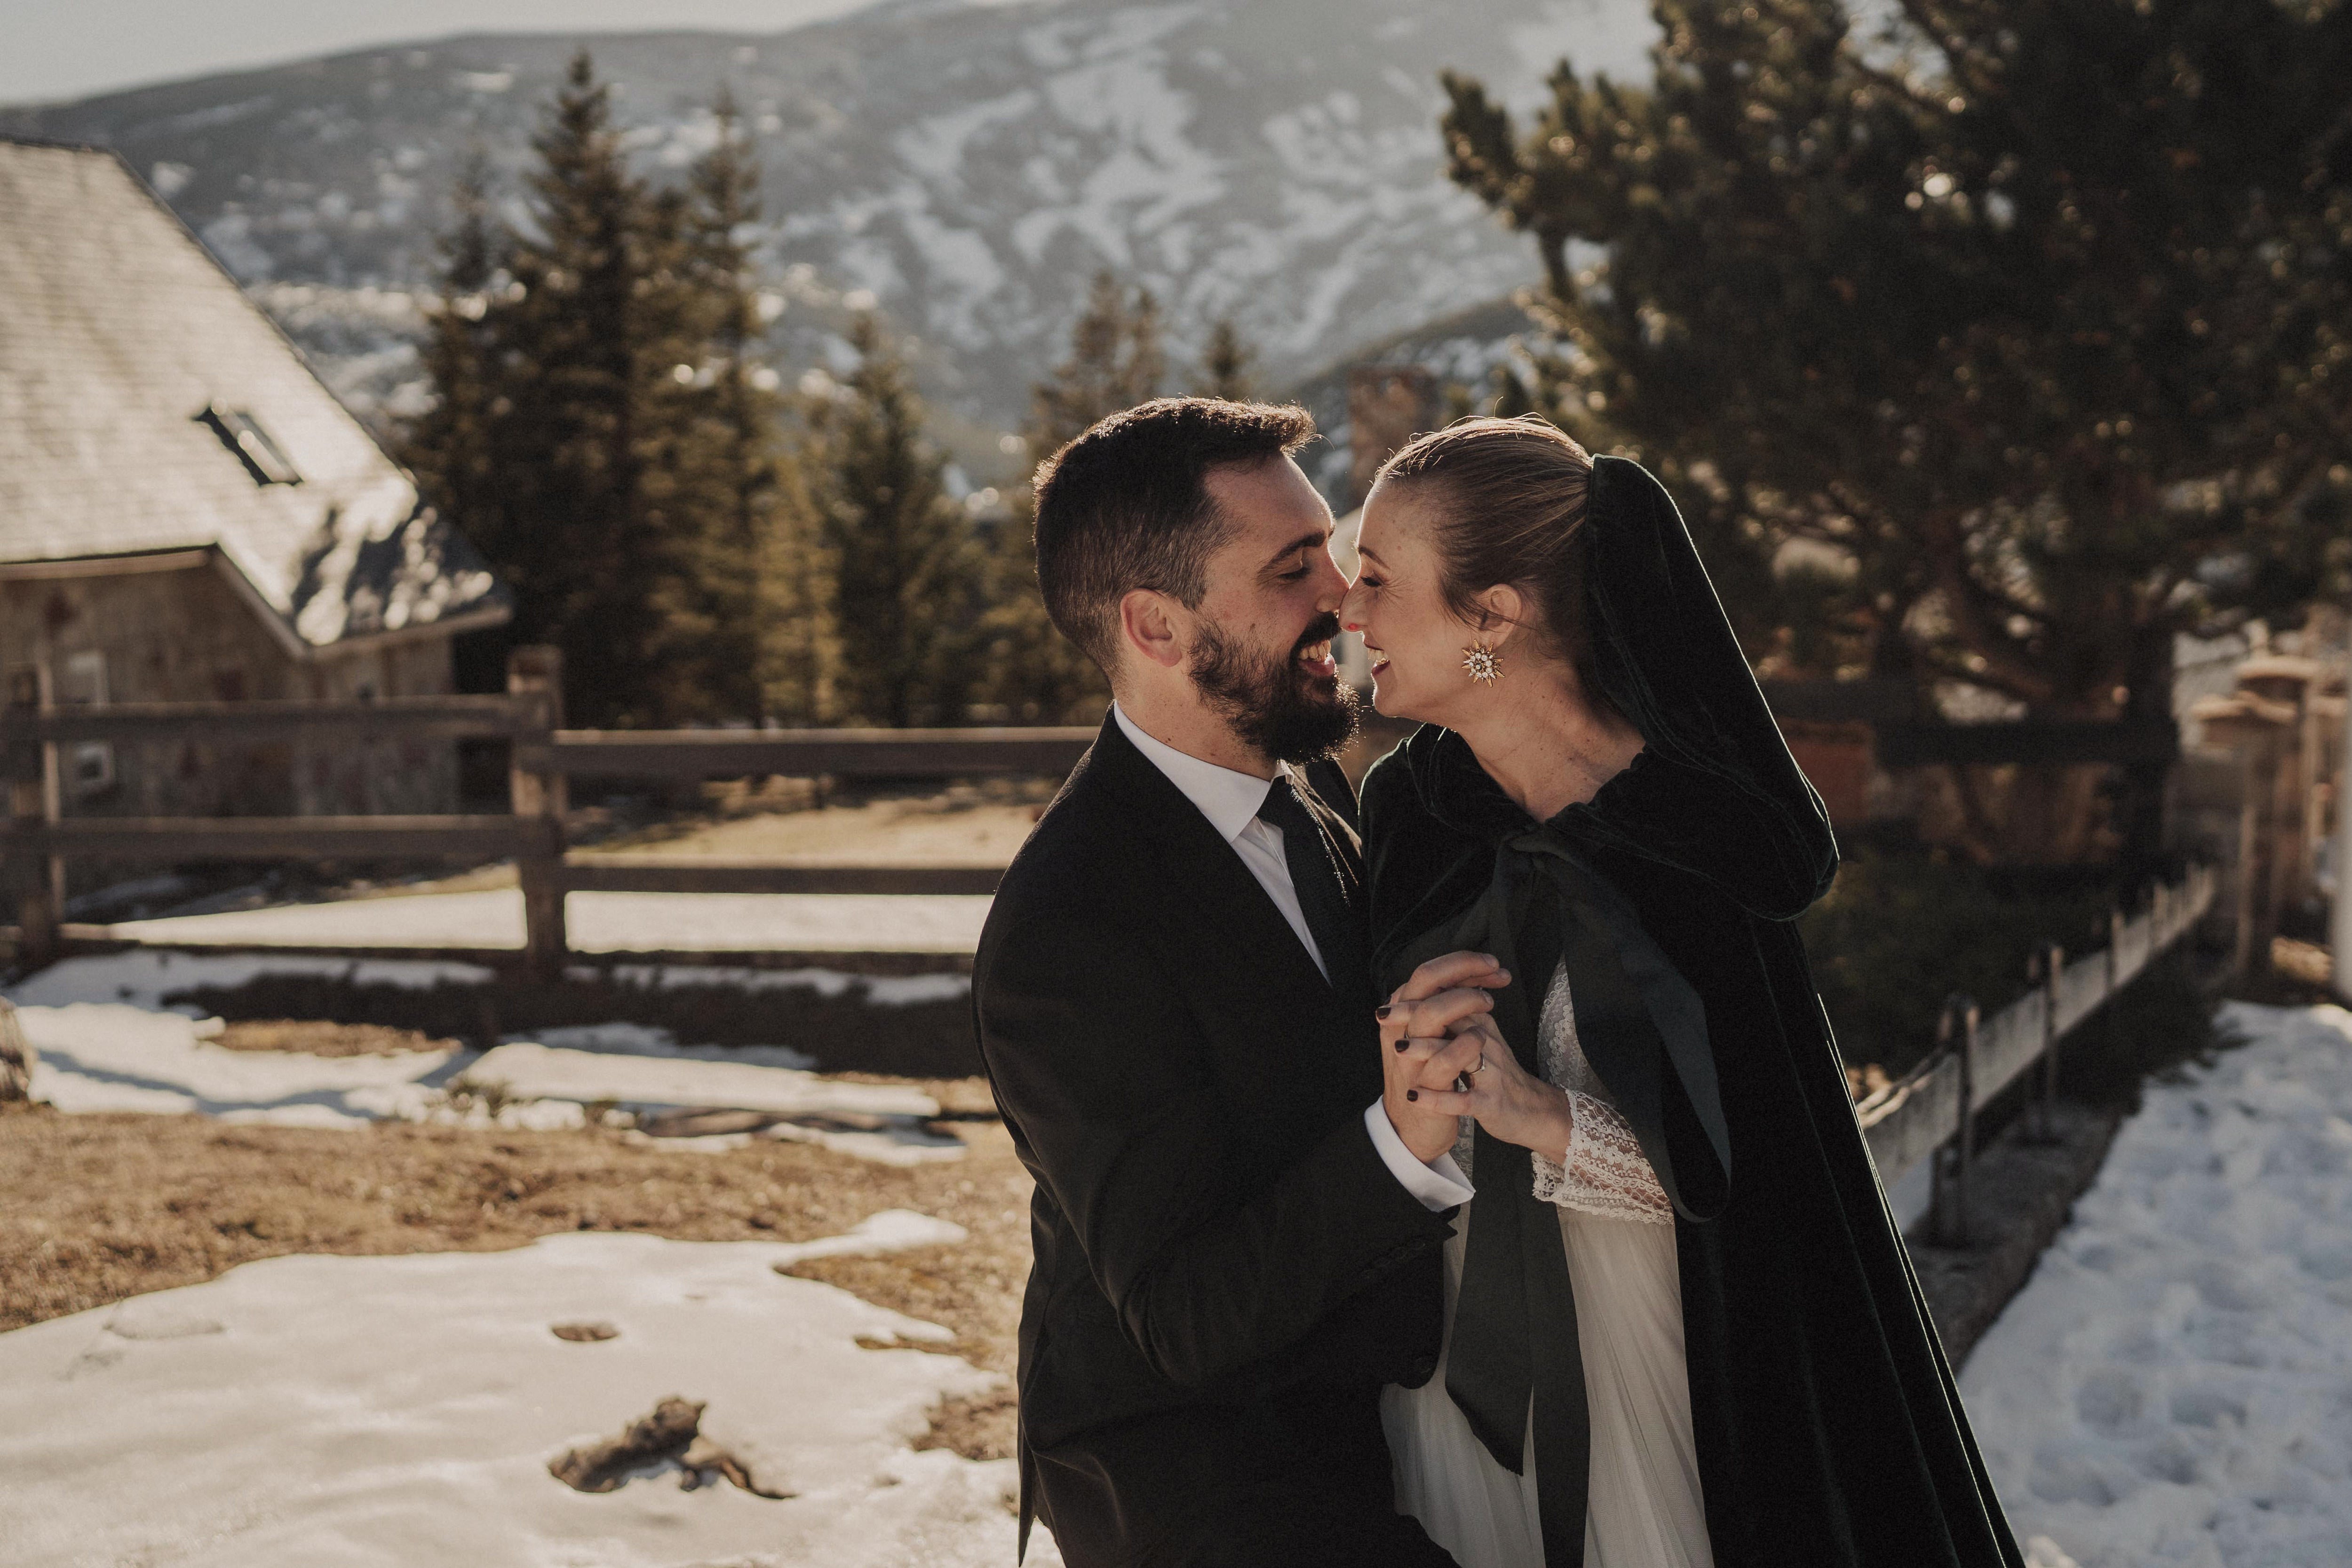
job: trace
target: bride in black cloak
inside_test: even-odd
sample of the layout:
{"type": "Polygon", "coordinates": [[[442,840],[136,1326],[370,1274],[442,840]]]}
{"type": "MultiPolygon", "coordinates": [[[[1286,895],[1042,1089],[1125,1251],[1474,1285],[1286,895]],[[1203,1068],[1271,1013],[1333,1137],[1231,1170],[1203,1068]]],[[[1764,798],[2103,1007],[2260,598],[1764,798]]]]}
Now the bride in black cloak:
{"type": "Polygon", "coordinates": [[[1449,1246],[1445,1357],[1426,1385],[1385,1396],[1400,1501],[1466,1568],[2022,1567],[1852,1111],[1845,1079],[1792,919],[1828,889],[1838,858],[1823,808],[1781,739],[1671,498],[1637,463],[1588,455],[1548,423],[1469,420],[1412,444],[1386,465],[1363,513],[1360,574],[1341,613],[1373,651],[1377,709],[1423,726],[1367,775],[1361,806],[1376,974],[1397,987],[1427,957],[1468,949],[1447,990],[1398,988],[1381,1010],[1391,1120],[1450,1197],[1468,1201],[1449,1246]]]}

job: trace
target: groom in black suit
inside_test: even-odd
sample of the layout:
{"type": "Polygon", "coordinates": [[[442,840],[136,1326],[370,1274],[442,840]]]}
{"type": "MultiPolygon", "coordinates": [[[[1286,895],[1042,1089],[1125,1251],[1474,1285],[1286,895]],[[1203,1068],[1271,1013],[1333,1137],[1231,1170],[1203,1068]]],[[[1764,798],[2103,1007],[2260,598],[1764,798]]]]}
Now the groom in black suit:
{"type": "Polygon", "coordinates": [[[1432,1375],[1442,1318],[1441,1246],[1450,1228],[1382,1106],[1383,1080],[1364,942],[1354,793],[1329,757],[1353,732],[1354,705],[1329,656],[1344,581],[1329,554],[1330,514],[1289,455],[1315,434],[1303,411],[1182,398],[1149,403],[1100,423],[1045,463],[1037,480],[1039,584],[1055,622],[1107,671],[1118,699],[1099,735],[1005,875],[979,948],[973,982],[978,1033],[999,1106],[1036,1186],[1019,1367],[1022,1536],[1042,1517],[1072,1567],[1441,1568],[1452,1561],[1395,1508],[1378,1389],[1432,1375]]]}

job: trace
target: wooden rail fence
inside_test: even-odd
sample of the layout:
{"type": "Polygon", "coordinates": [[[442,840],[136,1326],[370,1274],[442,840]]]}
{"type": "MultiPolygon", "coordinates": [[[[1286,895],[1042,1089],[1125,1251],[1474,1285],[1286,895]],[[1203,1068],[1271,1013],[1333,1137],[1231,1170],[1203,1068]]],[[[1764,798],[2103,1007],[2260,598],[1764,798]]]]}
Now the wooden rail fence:
{"type": "MultiPolygon", "coordinates": [[[[62,707],[45,702],[0,709],[0,775],[9,782],[9,816],[0,820],[0,869],[31,865],[33,875],[18,874],[20,952],[37,962],[56,951],[67,860],[321,859],[516,862],[525,905],[527,964],[541,974],[559,973],[568,956],[563,897],[572,891],[837,894],[989,894],[1002,869],[965,863],[871,865],[709,857],[583,856],[565,844],[566,781],[572,776],[709,779],[761,776],[920,779],[1067,773],[1095,737],[1089,727],[623,732],[568,729],[562,726],[560,655],[532,646],[514,652],[506,695],[326,702],[192,703],[62,707]],[[59,747],[73,744],[360,737],[503,737],[510,742],[509,813],[495,815],[255,818],[66,818],[61,808],[59,747]]],[[[2040,1067],[2042,1103],[2053,1093],[2062,1040],[2197,924],[2214,900],[2215,873],[2200,867],[2178,884],[2154,888],[2150,910],[2130,921],[2115,915],[2106,948],[2068,962],[2055,946],[2042,957],[2037,988],[1987,1019],[1966,997],[1948,1001],[1939,1052],[1921,1067],[1856,1107],[1881,1176],[1891,1183],[1924,1159],[1936,1158],[1937,1211],[1945,1235],[1958,1234],[1978,1113],[2021,1074],[2040,1067]]]]}
{"type": "Polygon", "coordinates": [[[515,861],[525,904],[526,962],[540,973],[559,972],[568,955],[563,899],[572,891],[844,894],[991,894],[1002,868],[963,863],[869,865],[736,858],[582,855],[566,845],[567,779],[576,776],[681,779],[782,776],[843,779],[1066,774],[1095,737],[1091,727],[597,732],[562,727],[559,659],[553,649],[522,648],[511,658],[506,695],[393,698],[364,702],[210,702],[63,707],[43,703],[0,709],[0,771],[10,782],[9,815],[0,821],[0,866],[32,868],[19,876],[19,946],[34,960],[56,951],[67,861],[311,860],[515,861]],[[146,818],[65,816],[58,748],[70,744],[355,739],[496,737],[510,742],[509,813],[495,815],[146,818]]]}
{"type": "Polygon", "coordinates": [[[2155,885],[2147,912],[2129,919],[2111,912],[2108,946],[2070,961],[2054,944],[2036,957],[2033,990],[1986,1019],[1972,999],[1958,994],[1948,998],[1943,1012],[1938,1051],[1914,1071],[1855,1106],[1882,1180],[1890,1186],[1923,1160],[1935,1159],[1932,1212],[1935,1239],[1948,1245],[1966,1244],[1966,1188],[1975,1149],[1976,1116],[2000,1093],[2030,1071],[2037,1071],[2029,1125],[2046,1134],[2063,1040],[2164,952],[2189,935],[2212,905],[2218,879],[2212,867],[2198,866],[2179,883],[2155,885]]]}

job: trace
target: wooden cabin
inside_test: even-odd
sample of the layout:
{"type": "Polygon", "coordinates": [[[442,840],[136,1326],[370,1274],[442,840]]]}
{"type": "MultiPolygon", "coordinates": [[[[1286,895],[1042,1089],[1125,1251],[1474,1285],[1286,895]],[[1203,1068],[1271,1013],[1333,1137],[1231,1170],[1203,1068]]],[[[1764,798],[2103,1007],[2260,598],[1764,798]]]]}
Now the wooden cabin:
{"type": "MultiPolygon", "coordinates": [[[[421,504],[416,487],[197,240],[114,152],[0,138],[0,695],[10,702],[73,704],[425,695],[453,691],[452,638],[508,619],[509,596],[452,523],[421,504]]],[[[347,745],[241,744],[227,731],[219,743],[73,744],[58,760],[68,816],[291,815],[452,811],[458,797],[455,747],[445,739],[347,745]]]]}

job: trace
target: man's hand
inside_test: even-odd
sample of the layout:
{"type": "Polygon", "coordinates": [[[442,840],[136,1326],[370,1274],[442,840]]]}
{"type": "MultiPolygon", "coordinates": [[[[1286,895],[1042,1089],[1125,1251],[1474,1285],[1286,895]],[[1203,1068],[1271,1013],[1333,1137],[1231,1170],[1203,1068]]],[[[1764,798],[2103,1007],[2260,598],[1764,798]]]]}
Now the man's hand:
{"type": "Polygon", "coordinates": [[[1576,1123],[1571,1100],[1565,1092],[1525,1071],[1488,1017],[1475,1016],[1460,1025],[1452,1044],[1475,1041],[1480,1046],[1465,1070],[1470,1076],[1458,1081],[1433,1062],[1416,1087],[1415,1110],[1431,1110],[1450,1117],[1471,1116],[1494,1138],[1529,1148],[1557,1164],[1566,1165],[1576,1123]]]}
{"type": "Polygon", "coordinates": [[[1423,964],[1376,1014],[1380,1024],[1384,1080],[1383,1106],[1393,1127],[1414,1157],[1425,1163],[1452,1148],[1459,1134],[1459,1111],[1436,1109],[1423,1082],[1448,1083],[1478,1064],[1484,1036],[1475,1029],[1452,1039],[1458,1025],[1492,1011],[1488,990],[1509,984],[1509,976],[1487,955],[1456,951],[1423,964]]]}

